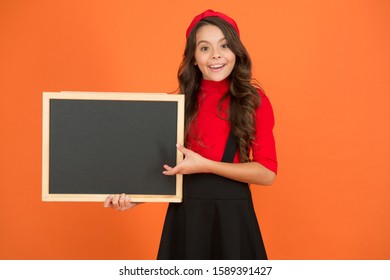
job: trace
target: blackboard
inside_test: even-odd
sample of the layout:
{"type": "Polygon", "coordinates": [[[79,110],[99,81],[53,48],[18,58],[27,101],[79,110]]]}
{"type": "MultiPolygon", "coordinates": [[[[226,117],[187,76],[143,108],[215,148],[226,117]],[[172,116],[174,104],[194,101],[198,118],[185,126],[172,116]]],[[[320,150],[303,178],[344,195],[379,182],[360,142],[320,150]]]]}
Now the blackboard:
{"type": "Polygon", "coordinates": [[[162,174],[164,163],[173,166],[183,159],[182,154],[176,150],[176,143],[183,143],[184,111],[184,96],[176,94],[136,93],[49,92],[43,92],[43,100],[42,185],[42,201],[104,201],[108,194],[128,193],[133,201],[181,202],[182,196],[182,175],[168,176],[162,174]]]}

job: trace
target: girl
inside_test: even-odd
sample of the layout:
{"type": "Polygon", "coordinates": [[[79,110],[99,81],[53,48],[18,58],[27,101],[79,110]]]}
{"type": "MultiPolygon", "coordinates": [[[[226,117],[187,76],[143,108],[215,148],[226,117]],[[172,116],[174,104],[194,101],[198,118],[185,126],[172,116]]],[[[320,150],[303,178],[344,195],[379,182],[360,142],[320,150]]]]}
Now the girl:
{"type": "MultiPolygon", "coordinates": [[[[177,145],[178,150],[184,154],[184,160],[173,167],[165,165],[163,173],[168,176],[184,173],[183,203],[170,203],[167,213],[157,259],[268,259],[256,217],[248,184],[271,185],[276,177],[277,166],[274,137],[272,132],[274,120],[271,104],[261,89],[252,85],[251,60],[240,39],[238,26],[233,19],[222,13],[207,10],[193,19],[186,32],[186,46],[183,59],[178,72],[180,93],[186,95],[185,108],[185,146],[177,145]]],[[[120,210],[125,210],[137,205],[130,202],[129,196],[123,195],[108,196],[104,206],[120,210]]]]}

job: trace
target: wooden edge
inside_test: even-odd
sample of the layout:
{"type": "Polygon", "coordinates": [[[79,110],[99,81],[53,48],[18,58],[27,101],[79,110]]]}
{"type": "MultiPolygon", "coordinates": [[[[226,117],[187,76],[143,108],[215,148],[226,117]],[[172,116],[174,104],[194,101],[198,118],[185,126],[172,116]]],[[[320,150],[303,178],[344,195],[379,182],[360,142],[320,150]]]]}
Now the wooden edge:
{"type": "Polygon", "coordinates": [[[50,99],[66,99],[89,100],[118,100],[141,101],[179,101],[185,96],[178,94],[156,93],[148,93],[126,92],[121,93],[117,92],[74,92],[68,91],[66,92],[43,92],[43,97],[50,99]]]}
{"type": "MultiPolygon", "coordinates": [[[[184,95],[177,95],[178,104],[177,108],[178,108],[177,116],[178,114],[177,123],[177,143],[181,144],[182,146],[184,143],[184,111],[185,105],[184,101],[185,101],[184,95]]],[[[181,174],[176,174],[176,194],[180,197],[182,197],[183,185],[183,175],[181,174]]],[[[180,152],[177,150],[177,154],[176,165],[184,159],[184,155],[180,152]]]]}
{"type": "MultiPolygon", "coordinates": [[[[105,200],[110,194],[47,194],[42,196],[42,201],[47,202],[104,202],[105,200]]],[[[132,202],[173,202],[177,203],[182,202],[182,197],[178,195],[129,195],[132,202]]]]}
{"type": "Polygon", "coordinates": [[[50,100],[48,95],[43,94],[42,103],[42,199],[49,194],[49,156],[50,146],[49,148],[50,142],[49,138],[50,118],[50,100]]]}

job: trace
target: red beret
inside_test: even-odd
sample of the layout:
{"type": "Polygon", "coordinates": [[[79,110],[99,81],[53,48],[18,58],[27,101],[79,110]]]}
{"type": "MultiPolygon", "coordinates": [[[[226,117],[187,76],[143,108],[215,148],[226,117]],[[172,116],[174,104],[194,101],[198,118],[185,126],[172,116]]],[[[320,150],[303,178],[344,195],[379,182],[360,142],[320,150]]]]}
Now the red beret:
{"type": "Polygon", "coordinates": [[[187,29],[186,33],[186,37],[188,40],[188,37],[192,30],[196,25],[198,22],[205,18],[210,17],[218,17],[224,20],[230,24],[232,25],[232,26],[236,31],[238,35],[240,35],[238,27],[236,23],[233,19],[226,15],[222,13],[213,11],[214,10],[206,10],[206,11],[194,17],[194,18],[191,23],[187,29]]]}

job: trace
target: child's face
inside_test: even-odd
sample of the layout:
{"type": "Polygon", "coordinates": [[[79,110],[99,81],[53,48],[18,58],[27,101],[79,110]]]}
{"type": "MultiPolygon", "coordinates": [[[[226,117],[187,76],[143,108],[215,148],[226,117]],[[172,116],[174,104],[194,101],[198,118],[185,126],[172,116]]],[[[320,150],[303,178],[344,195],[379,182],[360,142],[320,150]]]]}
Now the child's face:
{"type": "Polygon", "coordinates": [[[195,62],[198,66],[205,80],[221,81],[227,78],[233,70],[235,63],[235,55],[228,46],[224,35],[218,27],[213,25],[206,25],[199,28],[196,35],[196,39],[195,62]]]}

